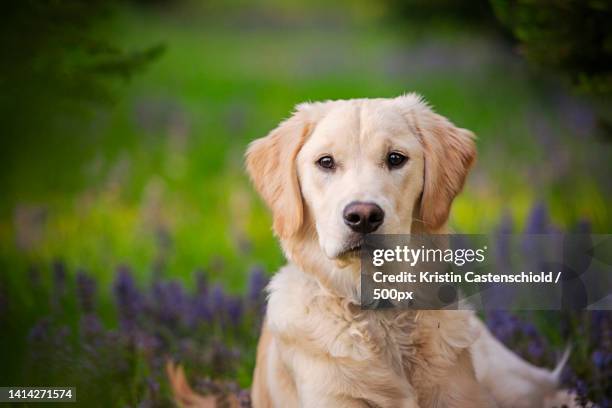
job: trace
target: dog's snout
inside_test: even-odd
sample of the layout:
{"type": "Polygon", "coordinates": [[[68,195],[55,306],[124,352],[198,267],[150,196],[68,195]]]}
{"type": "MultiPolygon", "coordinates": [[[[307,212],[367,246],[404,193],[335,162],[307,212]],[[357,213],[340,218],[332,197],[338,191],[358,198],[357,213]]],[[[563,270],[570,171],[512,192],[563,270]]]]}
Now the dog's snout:
{"type": "Polygon", "coordinates": [[[344,223],[349,226],[353,231],[366,234],[376,231],[384,221],[384,212],[381,207],[374,203],[362,202],[352,202],[346,206],[343,212],[344,223]]]}

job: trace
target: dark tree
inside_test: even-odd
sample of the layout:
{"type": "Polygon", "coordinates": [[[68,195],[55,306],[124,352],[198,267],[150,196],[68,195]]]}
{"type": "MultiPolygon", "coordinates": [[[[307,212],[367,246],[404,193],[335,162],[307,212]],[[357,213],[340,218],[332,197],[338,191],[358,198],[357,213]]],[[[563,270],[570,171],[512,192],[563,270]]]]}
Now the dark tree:
{"type": "MultiPolygon", "coordinates": [[[[0,176],[0,185],[8,195],[6,184],[10,182],[12,173],[16,167],[25,167],[22,152],[27,145],[28,163],[58,160],[57,147],[71,145],[78,146],[85,133],[82,128],[74,124],[74,119],[102,103],[111,100],[120,81],[127,79],[163,52],[162,45],[127,52],[109,40],[108,23],[111,19],[114,8],[119,5],[119,0],[21,0],[4,2],[0,7],[2,23],[0,27],[0,157],[4,169],[0,176]],[[37,151],[31,146],[40,146],[37,151]]],[[[47,170],[52,164],[47,163],[39,173],[48,178],[52,177],[47,170]]]]}
{"type": "Polygon", "coordinates": [[[568,76],[574,85],[584,92],[595,95],[612,95],[612,2],[605,0],[491,0],[495,13],[503,25],[510,29],[520,44],[520,50],[530,61],[555,69],[568,76]]]}

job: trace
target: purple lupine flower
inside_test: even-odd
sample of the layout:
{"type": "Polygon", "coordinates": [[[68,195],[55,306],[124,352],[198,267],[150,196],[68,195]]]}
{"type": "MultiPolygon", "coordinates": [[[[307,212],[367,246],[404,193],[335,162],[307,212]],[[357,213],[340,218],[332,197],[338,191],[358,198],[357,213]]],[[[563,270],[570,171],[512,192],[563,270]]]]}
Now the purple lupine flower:
{"type": "Polygon", "coordinates": [[[269,280],[265,274],[263,268],[259,267],[254,267],[249,275],[249,283],[247,291],[247,301],[255,314],[256,321],[256,326],[259,326],[263,320],[263,316],[265,313],[266,302],[265,301],[265,289],[268,284],[269,280]]]}
{"type": "Polygon", "coordinates": [[[180,340],[179,345],[178,352],[179,350],[179,356],[186,357],[188,357],[198,352],[197,351],[198,347],[194,339],[190,338],[184,338],[180,340]]]}
{"type": "Polygon", "coordinates": [[[487,314],[487,322],[492,332],[497,338],[524,358],[534,363],[542,365],[553,364],[553,355],[546,341],[535,325],[528,320],[523,319],[505,311],[499,311],[487,314]]]}
{"type": "Polygon", "coordinates": [[[196,291],[198,294],[202,294],[207,295],[209,287],[208,286],[208,280],[205,271],[201,270],[197,270],[195,274],[196,282],[196,291]]]}
{"type": "Polygon", "coordinates": [[[239,324],[243,314],[243,306],[242,299],[238,297],[229,297],[226,301],[226,311],[229,318],[229,323],[235,326],[239,324]]]}
{"type": "Polygon", "coordinates": [[[154,283],[152,290],[153,299],[159,320],[164,323],[170,325],[175,325],[187,317],[188,301],[184,293],[182,285],[176,281],[162,282],[159,281],[154,283]]]}
{"type": "Polygon", "coordinates": [[[238,399],[240,408],[251,408],[252,404],[250,394],[251,393],[247,390],[240,390],[238,394],[238,399]]]}
{"type": "Polygon", "coordinates": [[[212,316],[209,299],[205,294],[201,294],[197,293],[193,299],[192,303],[190,317],[191,315],[191,324],[196,325],[203,322],[208,323],[212,320],[212,316]]]}
{"type": "Polygon", "coordinates": [[[586,219],[582,219],[577,222],[575,229],[576,233],[581,234],[590,234],[592,231],[592,227],[591,223],[587,220],[586,219]]]}
{"type": "Polygon", "coordinates": [[[525,235],[522,244],[524,268],[533,268],[536,270],[544,270],[542,265],[543,257],[546,253],[542,239],[532,235],[545,234],[552,232],[547,209],[544,203],[540,202],[535,204],[527,218],[524,233],[525,235]]]}
{"type": "Polygon", "coordinates": [[[604,350],[598,349],[600,350],[595,350],[592,354],[592,360],[596,367],[601,370],[608,369],[612,369],[611,364],[612,366],[612,353],[604,350]]]}
{"type": "Polygon", "coordinates": [[[571,388],[571,383],[572,385],[575,377],[575,373],[570,364],[566,364],[562,371],[560,380],[560,384],[565,388],[571,388]]]}
{"type": "Polygon", "coordinates": [[[526,336],[533,337],[537,337],[538,333],[536,327],[531,323],[526,321],[521,323],[521,330],[526,336]]]}
{"type": "Polygon", "coordinates": [[[223,289],[220,285],[215,285],[212,291],[211,298],[211,311],[213,314],[213,318],[218,318],[224,315],[226,305],[226,301],[227,301],[225,293],[223,289]]]}
{"type": "Polygon", "coordinates": [[[263,268],[259,267],[255,267],[250,271],[247,292],[247,302],[250,304],[256,304],[260,303],[263,296],[263,291],[268,283],[268,279],[265,274],[263,268]]]}
{"type": "Polygon", "coordinates": [[[85,339],[92,338],[98,338],[103,331],[103,327],[99,317],[92,313],[88,313],[81,316],[80,323],[79,327],[80,327],[81,334],[85,339]]]}
{"type": "Polygon", "coordinates": [[[203,394],[219,394],[221,391],[219,385],[209,378],[197,377],[194,382],[194,389],[203,394]]]}
{"type": "Polygon", "coordinates": [[[585,381],[581,379],[577,379],[575,383],[575,390],[577,395],[577,399],[581,406],[586,406],[589,400],[588,397],[588,385],[585,381]]]}
{"type": "Polygon", "coordinates": [[[487,314],[487,324],[494,335],[503,342],[507,344],[511,339],[517,328],[517,320],[508,312],[501,310],[493,310],[487,314]]]}
{"type": "Polygon", "coordinates": [[[214,341],[211,345],[209,350],[209,361],[215,373],[223,374],[230,373],[235,365],[240,356],[240,352],[235,348],[230,348],[220,341],[214,341]]]}
{"type": "Polygon", "coordinates": [[[152,377],[148,377],[146,381],[148,390],[152,393],[155,394],[157,394],[158,393],[160,389],[160,385],[158,381],[154,378],[152,377]]]}
{"type": "Polygon", "coordinates": [[[211,321],[212,315],[210,307],[209,291],[208,282],[205,272],[202,269],[195,272],[196,287],[195,292],[191,301],[192,302],[189,313],[189,324],[193,326],[203,322],[208,323],[211,321]]]}
{"type": "Polygon", "coordinates": [[[544,348],[542,342],[536,339],[532,339],[528,344],[527,352],[532,358],[532,359],[537,361],[538,360],[544,355],[544,348]]]}
{"type": "Polygon", "coordinates": [[[45,341],[49,338],[51,329],[51,322],[48,317],[40,320],[31,328],[28,334],[28,341],[36,343],[45,341]]]}
{"type": "Polygon", "coordinates": [[[97,284],[94,278],[88,275],[84,271],[79,271],[77,274],[76,279],[77,297],[81,308],[85,313],[89,313],[93,311],[95,303],[96,289],[97,284]]]}
{"type": "Polygon", "coordinates": [[[162,343],[157,337],[151,334],[147,333],[143,331],[137,331],[134,336],[134,343],[137,349],[150,356],[151,356],[161,347],[162,343]]]}
{"type": "Polygon", "coordinates": [[[535,204],[530,213],[527,219],[525,229],[525,234],[544,234],[550,231],[550,227],[551,227],[547,209],[544,203],[540,202],[535,204]]]}
{"type": "Polygon", "coordinates": [[[583,102],[565,96],[560,98],[559,104],[559,108],[561,112],[561,117],[564,121],[571,129],[573,133],[584,137],[593,134],[597,126],[597,119],[592,107],[583,102]]]}
{"type": "Polygon", "coordinates": [[[151,408],[155,407],[155,403],[148,398],[145,398],[138,403],[137,407],[140,408],[151,408]]]}
{"type": "Polygon", "coordinates": [[[140,315],[144,308],[144,300],[142,295],[136,286],[135,282],[132,275],[127,267],[119,267],[117,275],[114,285],[114,290],[116,301],[118,306],[118,310],[121,327],[128,332],[133,330],[140,315]]]}
{"type": "Polygon", "coordinates": [[[34,362],[41,361],[52,357],[49,352],[49,347],[53,340],[53,335],[51,322],[51,318],[46,317],[37,321],[27,334],[27,340],[29,344],[28,348],[30,356],[34,362]]]}
{"type": "MultiPolygon", "coordinates": [[[[496,272],[500,274],[507,272],[512,265],[512,241],[513,221],[510,212],[505,212],[502,217],[500,224],[493,235],[493,253],[496,272]]],[[[504,305],[511,304],[512,299],[516,296],[515,289],[507,285],[502,285],[494,283],[481,284],[482,290],[482,303],[487,307],[493,309],[500,309],[504,305]]]]}
{"type": "Polygon", "coordinates": [[[66,325],[61,325],[56,331],[54,335],[53,341],[56,348],[64,348],[67,344],[68,337],[69,337],[71,332],[70,328],[66,325]]]}
{"type": "Polygon", "coordinates": [[[138,407],[143,408],[156,407],[160,405],[158,398],[159,398],[160,386],[159,382],[152,376],[149,376],[144,380],[146,396],[139,402],[138,407]]]}
{"type": "MultiPolygon", "coordinates": [[[[105,334],[103,326],[98,317],[94,314],[86,314],[81,316],[79,324],[80,336],[80,345],[85,353],[91,358],[98,358],[100,354],[100,350],[103,349],[105,342],[105,334]]],[[[95,364],[89,363],[88,368],[95,370],[97,369],[95,364]]]]}
{"type": "Polygon", "coordinates": [[[589,336],[593,344],[602,344],[605,342],[610,342],[610,335],[612,335],[612,313],[605,310],[596,310],[589,313],[589,336]]]}
{"type": "Polygon", "coordinates": [[[511,249],[510,235],[513,231],[513,221],[512,216],[509,212],[505,212],[497,229],[496,234],[496,259],[500,262],[509,262],[511,249]]]}

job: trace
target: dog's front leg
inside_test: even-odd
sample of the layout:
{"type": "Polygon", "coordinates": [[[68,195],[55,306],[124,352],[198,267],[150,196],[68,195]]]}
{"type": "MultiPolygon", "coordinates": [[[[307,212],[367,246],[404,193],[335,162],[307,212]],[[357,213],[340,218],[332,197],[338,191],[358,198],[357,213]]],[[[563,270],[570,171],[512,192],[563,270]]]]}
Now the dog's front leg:
{"type": "Polygon", "coordinates": [[[363,371],[363,377],[358,378],[354,377],[349,378],[343,377],[342,373],[331,370],[322,370],[318,367],[311,366],[302,373],[310,376],[301,375],[297,373],[296,382],[300,407],[308,408],[331,407],[362,408],[419,408],[415,391],[407,382],[392,378],[387,381],[383,381],[379,378],[368,378],[368,373],[363,371]]]}
{"type": "Polygon", "coordinates": [[[333,408],[333,407],[346,408],[370,408],[371,406],[365,401],[349,397],[334,395],[317,395],[313,394],[309,395],[305,394],[300,396],[300,407],[305,408],[324,408],[328,407],[333,408]]]}
{"type": "Polygon", "coordinates": [[[303,365],[296,380],[300,408],[324,408],[328,407],[355,408],[367,408],[370,406],[362,399],[356,398],[342,391],[345,387],[342,380],[339,381],[338,377],[322,370],[309,370],[303,365]]]}
{"type": "Polygon", "coordinates": [[[372,408],[376,407],[393,408],[419,408],[419,407],[415,399],[411,398],[404,399],[397,401],[387,401],[385,405],[380,405],[372,401],[368,401],[364,399],[335,395],[319,395],[312,394],[300,396],[300,406],[303,408],[336,407],[345,408],[372,408]]]}
{"type": "Polygon", "coordinates": [[[496,408],[497,404],[482,385],[478,383],[474,371],[469,350],[465,349],[458,357],[457,363],[450,369],[447,375],[439,379],[434,388],[428,391],[423,397],[425,406],[452,408],[462,408],[466,407],[475,408],[496,408]]]}

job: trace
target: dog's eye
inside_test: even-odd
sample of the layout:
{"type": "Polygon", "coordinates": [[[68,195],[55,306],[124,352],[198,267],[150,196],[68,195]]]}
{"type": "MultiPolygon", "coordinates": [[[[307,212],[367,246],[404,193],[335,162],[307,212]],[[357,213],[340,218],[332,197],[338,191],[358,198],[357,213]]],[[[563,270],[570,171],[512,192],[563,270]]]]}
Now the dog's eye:
{"type": "Polygon", "coordinates": [[[393,169],[401,167],[406,161],[407,157],[399,153],[395,152],[392,152],[388,154],[387,159],[387,163],[390,169],[393,169]]]}
{"type": "Polygon", "coordinates": [[[331,170],[335,168],[335,164],[334,159],[330,156],[323,156],[316,162],[318,166],[322,168],[327,170],[331,170]]]}

